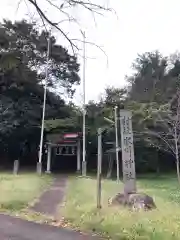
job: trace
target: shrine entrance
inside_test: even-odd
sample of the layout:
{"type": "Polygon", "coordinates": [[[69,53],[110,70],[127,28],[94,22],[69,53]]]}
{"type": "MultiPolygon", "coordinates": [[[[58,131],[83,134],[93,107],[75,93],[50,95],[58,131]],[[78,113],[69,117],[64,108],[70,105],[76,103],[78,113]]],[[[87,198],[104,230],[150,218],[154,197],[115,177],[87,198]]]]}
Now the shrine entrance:
{"type": "Polygon", "coordinates": [[[48,173],[53,172],[53,173],[60,172],[74,172],[78,171],[78,173],[81,169],[81,165],[80,154],[81,156],[80,149],[80,140],[78,135],[72,134],[67,134],[62,137],[64,138],[59,141],[56,141],[56,143],[48,142],[47,145],[47,171],[48,173]]]}

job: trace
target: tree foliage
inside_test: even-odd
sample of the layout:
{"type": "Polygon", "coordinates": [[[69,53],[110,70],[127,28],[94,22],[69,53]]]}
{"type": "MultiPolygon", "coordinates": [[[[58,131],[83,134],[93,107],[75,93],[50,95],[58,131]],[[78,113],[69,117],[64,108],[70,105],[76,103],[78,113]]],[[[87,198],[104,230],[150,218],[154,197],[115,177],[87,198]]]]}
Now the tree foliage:
{"type": "MultiPolygon", "coordinates": [[[[176,162],[179,170],[179,143],[180,139],[179,134],[179,84],[180,64],[179,55],[172,55],[168,57],[161,55],[158,51],[145,53],[138,56],[133,65],[133,74],[127,77],[128,84],[127,88],[121,88],[109,87],[104,90],[104,93],[99,101],[89,101],[86,108],[87,153],[93,154],[97,152],[97,129],[100,127],[106,128],[103,138],[104,143],[108,141],[115,141],[114,126],[105,121],[105,117],[114,121],[114,107],[118,106],[118,111],[123,108],[131,110],[133,114],[133,123],[136,163],[136,167],[138,171],[158,171],[166,165],[170,166],[171,162],[176,162]],[[174,153],[175,157],[171,157],[170,153],[174,153]],[[168,161],[164,164],[166,158],[168,161]]],[[[0,129],[0,140],[2,144],[16,134],[19,134],[20,129],[30,129],[31,127],[40,125],[44,90],[43,83],[45,71],[47,47],[47,40],[50,32],[40,31],[35,24],[30,24],[25,21],[17,22],[13,23],[5,20],[0,27],[0,45],[1,49],[0,68],[0,110],[1,114],[0,129]]],[[[75,56],[71,56],[66,49],[56,43],[55,37],[51,36],[50,58],[48,72],[49,76],[48,83],[45,129],[52,133],[82,131],[82,109],[72,103],[66,104],[59,93],[59,89],[65,91],[73,97],[74,85],[79,84],[80,80],[78,75],[79,65],[75,56]]],[[[104,151],[108,149],[108,146],[104,144],[104,151]]],[[[24,135],[18,139],[24,139],[24,135]]]]}
{"type": "MultiPolygon", "coordinates": [[[[39,127],[41,122],[42,108],[44,93],[44,89],[45,67],[47,63],[46,59],[47,51],[47,36],[49,36],[49,32],[45,32],[38,29],[35,23],[29,23],[24,20],[13,23],[9,21],[4,20],[0,28],[0,111],[1,115],[0,128],[0,140],[5,144],[11,137],[14,133],[19,134],[19,130],[24,131],[33,127],[39,127]]],[[[51,36],[50,52],[48,74],[49,76],[47,80],[48,84],[46,107],[46,119],[56,118],[65,118],[69,116],[69,109],[59,92],[61,91],[66,92],[71,96],[73,96],[74,91],[73,87],[81,82],[78,73],[79,69],[79,65],[75,56],[71,56],[66,49],[56,43],[55,37],[51,36]]]]}
{"type": "MultiPolygon", "coordinates": [[[[127,77],[128,85],[126,89],[110,87],[106,89],[100,101],[96,103],[90,101],[87,107],[87,124],[90,131],[95,133],[98,127],[106,125],[102,118],[106,117],[113,120],[114,116],[113,108],[118,105],[119,109],[123,108],[131,110],[133,115],[133,125],[136,160],[136,167],[138,171],[159,171],[159,165],[162,169],[167,165],[171,165],[171,162],[179,162],[177,152],[179,153],[179,119],[177,122],[177,118],[179,110],[178,104],[179,88],[179,76],[180,72],[178,55],[166,57],[162,56],[159,52],[155,51],[156,52],[149,52],[139,56],[138,57],[133,64],[133,75],[127,77]],[[165,163],[165,159],[169,159],[169,161],[165,163]]],[[[113,141],[115,140],[114,128],[111,128],[106,134],[106,140],[113,141]]]]}
{"type": "MultiPolygon", "coordinates": [[[[1,88],[11,87],[11,85],[23,87],[24,84],[42,83],[42,81],[45,77],[45,73],[47,49],[48,44],[47,42],[47,38],[50,34],[49,32],[39,31],[35,24],[26,22],[25,20],[18,22],[13,23],[5,20],[0,29],[0,36],[1,58],[1,88]],[[8,78],[8,74],[15,75],[8,84],[7,86],[2,85],[5,81],[2,80],[8,78]]],[[[75,56],[71,56],[66,49],[56,43],[55,37],[51,36],[50,53],[48,67],[49,73],[48,84],[52,87],[56,87],[56,92],[59,87],[62,90],[63,87],[68,93],[72,93],[75,91],[72,88],[74,84],[79,84],[80,80],[78,74],[79,69],[79,65],[75,56]]]]}

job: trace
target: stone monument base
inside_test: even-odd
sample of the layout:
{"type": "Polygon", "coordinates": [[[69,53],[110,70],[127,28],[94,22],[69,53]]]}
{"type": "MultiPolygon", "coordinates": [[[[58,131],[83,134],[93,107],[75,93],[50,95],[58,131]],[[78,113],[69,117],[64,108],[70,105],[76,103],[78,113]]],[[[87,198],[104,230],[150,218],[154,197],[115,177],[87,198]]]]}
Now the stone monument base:
{"type": "Polygon", "coordinates": [[[141,193],[131,193],[127,194],[121,193],[119,193],[115,196],[109,199],[108,204],[112,206],[117,206],[119,205],[128,207],[132,210],[139,210],[141,209],[147,211],[147,210],[151,210],[156,208],[156,206],[152,197],[148,196],[147,194],[141,193]]]}

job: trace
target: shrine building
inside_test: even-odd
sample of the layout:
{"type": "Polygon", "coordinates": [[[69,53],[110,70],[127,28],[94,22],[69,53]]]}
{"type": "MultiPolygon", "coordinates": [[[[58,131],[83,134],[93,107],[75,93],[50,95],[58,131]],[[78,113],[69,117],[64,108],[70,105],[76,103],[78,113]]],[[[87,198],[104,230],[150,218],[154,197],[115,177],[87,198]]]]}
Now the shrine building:
{"type": "Polygon", "coordinates": [[[47,145],[47,160],[46,171],[47,173],[63,171],[71,171],[76,172],[74,171],[80,172],[81,170],[81,133],[67,133],[61,136],[59,135],[61,134],[48,134],[46,138],[47,140],[46,147],[47,145]]]}

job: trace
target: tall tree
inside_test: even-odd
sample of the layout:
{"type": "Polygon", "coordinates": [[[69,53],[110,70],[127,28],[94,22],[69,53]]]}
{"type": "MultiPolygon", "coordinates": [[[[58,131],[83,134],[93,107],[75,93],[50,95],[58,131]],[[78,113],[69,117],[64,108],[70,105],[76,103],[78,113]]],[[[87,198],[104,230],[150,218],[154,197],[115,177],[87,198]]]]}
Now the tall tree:
{"type": "MultiPolygon", "coordinates": [[[[23,21],[13,23],[9,21],[4,21],[1,26],[0,31],[0,94],[0,109],[1,113],[0,128],[0,138],[9,137],[15,132],[19,134],[18,128],[25,133],[22,129],[27,129],[33,126],[39,126],[41,119],[42,108],[44,89],[43,85],[44,73],[44,68],[46,64],[46,59],[47,41],[46,37],[49,33],[47,32],[39,31],[35,24],[31,24],[23,20],[23,21]]],[[[73,86],[80,83],[80,79],[78,75],[79,67],[76,57],[70,55],[66,49],[56,43],[56,39],[51,36],[51,45],[49,69],[48,87],[62,89],[66,91],[72,96],[74,91],[73,86]]],[[[64,118],[69,116],[69,112],[64,101],[57,93],[48,89],[47,94],[46,119],[58,117],[64,118]]]]}
{"type": "MultiPolygon", "coordinates": [[[[47,36],[49,36],[49,32],[39,31],[35,24],[24,21],[18,21],[14,23],[10,21],[4,21],[0,30],[1,63],[1,75],[3,80],[7,74],[18,71],[21,75],[21,79],[17,80],[16,78],[16,82],[22,86],[22,82],[31,83],[34,81],[41,84],[45,76],[45,69],[47,49],[47,36]],[[29,74],[21,74],[27,72],[29,74]],[[24,68],[23,72],[20,70],[24,68]],[[28,72],[29,68],[31,71],[28,72]]],[[[49,65],[49,75],[48,82],[51,87],[56,87],[56,90],[64,88],[67,92],[73,94],[75,90],[72,88],[74,84],[79,84],[80,80],[78,73],[79,69],[79,65],[75,56],[71,56],[66,49],[56,43],[55,37],[51,36],[50,56],[49,65]]],[[[12,81],[13,85],[14,83],[13,79],[12,81]]]]}
{"type": "Polygon", "coordinates": [[[131,77],[128,78],[130,85],[129,95],[132,100],[140,102],[155,102],[164,103],[170,100],[172,95],[176,93],[177,80],[175,72],[178,66],[178,62],[170,63],[169,58],[163,57],[160,53],[156,51],[157,52],[150,52],[140,55],[135,61],[133,65],[134,73],[131,77]]]}
{"type": "Polygon", "coordinates": [[[173,97],[172,101],[167,104],[166,104],[159,106],[157,104],[152,105],[151,108],[148,113],[148,117],[143,119],[144,123],[147,119],[151,119],[151,124],[145,123],[146,126],[144,130],[145,130],[144,135],[146,138],[151,143],[149,144],[153,146],[157,149],[160,149],[161,151],[168,152],[172,155],[174,156],[176,163],[177,177],[180,184],[179,156],[180,138],[180,91],[177,91],[175,96],[173,97]]]}

